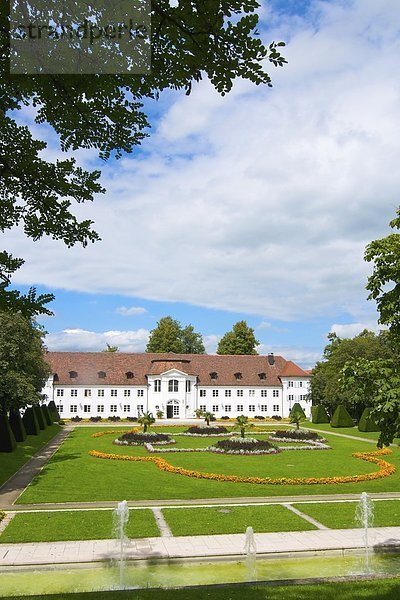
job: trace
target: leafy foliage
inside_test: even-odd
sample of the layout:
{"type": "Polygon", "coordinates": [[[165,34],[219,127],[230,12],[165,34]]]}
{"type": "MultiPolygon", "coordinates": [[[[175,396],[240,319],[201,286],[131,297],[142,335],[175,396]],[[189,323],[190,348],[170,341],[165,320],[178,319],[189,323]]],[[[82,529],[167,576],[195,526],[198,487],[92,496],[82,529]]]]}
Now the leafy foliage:
{"type": "Polygon", "coordinates": [[[379,431],[379,427],[373,418],[371,414],[372,410],[371,408],[365,408],[359,421],[358,426],[358,430],[364,432],[372,432],[379,431]]]}
{"type": "Polygon", "coordinates": [[[29,319],[19,314],[13,314],[8,311],[0,311],[0,411],[5,413],[12,409],[17,409],[32,403],[37,403],[41,398],[41,391],[49,374],[49,367],[44,359],[44,348],[42,340],[43,332],[29,319]]]}
{"type": "MultiPolygon", "coordinates": [[[[52,162],[45,159],[42,152],[46,147],[46,143],[34,138],[30,129],[17,121],[16,116],[23,107],[34,106],[36,126],[48,123],[58,136],[62,150],[73,153],[79,148],[96,150],[101,158],[119,157],[125,152],[130,153],[147,135],[145,131],[149,124],[143,109],[143,101],[157,98],[164,89],[183,90],[189,95],[194,83],[207,76],[217,91],[223,95],[231,90],[235,78],[240,77],[256,84],[271,86],[271,78],[263,69],[268,60],[275,66],[283,66],[286,61],[280,54],[281,41],[265,47],[258,36],[258,0],[189,1],[172,8],[168,0],[151,0],[152,37],[151,42],[152,59],[151,72],[146,75],[46,75],[16,76],[10,74],[9,3],[2,3],[0,13],[0,194],[2,198],[1,232],[19,224],[27,236],[35,240],[47,235],[70,246],[76,243],[86,245],[99,239],[90,220],[79,221],[73,213],[72,204],[92,201],[96,194],[105,192],[99,183],[100,171],[87,172],[77,165],[74,157],[52,162]]],[[[50,12],[43,15],[42,23],[51,18],[50,12]]]]}
{"type": "Polygon", "coordinates": [[[245,438],[245,432],[250,429],[254,427],[254,425],[250,422],[249,421],[248,417],[243,415],[241,415],[236,417],[236,421],[234,429],[240,430],[241,438],[245,438]]]}
{"type": "Polygon", "coordinates": [[[227,332],[220,341],[217,350],[217,354],[224,355],[253,355],[257,354],[255,347],[259,345],[259,341],[255,337],[253,329],[247,325],[246,321],[243,320],[236,323],[233,327],[232,331],[227,332]]]}
{"type": "Polygon", "coordinates": [[[201,334],[194,332],[193,325],[188,325],[184,327],[176,320],[169,316],[160,319],[155,329],[150,332],[150,336],[146,348],[146,352],[153,352],[158,353],[167,352],[197,354],[204,354],[205,350],[201,334]]]}
{"type": "Polygon", "coordinates": [[[155,423],[155,419],[152,413],[150,412],[144,412],[138,419],[138,423],[142,425],[143,427],[143,432],[146,433],[148,428],[150,428],[151,425],[155,423]]]}
{"type": "Polygon", "coordinates": [[[364,358],[370,360],[393,357],[393,350],[390,338],[387,332],[381,332],[377,335],[370,331],[365,330],[353,338],[343,339],[332,333],[328,335],[329,342],[324,351],[324,360],[316,364],[311,380],[311,399],[313,404],[322,404],[331,417],[338,404],[344,404],[356,419],[360,416],[364,407],[365,403],[357,403],[352,392],[341,385],[343,374],[342,370],[347,361],[357,358],[364,358]]]}
{"type": "Polygon", "coordinates": [[[210,421],[214,421],[216,420],[215,416],[212,412],[206,411],[202,415],[208,427],[210,425],[210,421]]]}
{"type": "MultiPolygon", "coordinates": [[[[365,260],[374,264],[373,274],[368,278],[367,290],[371,291],[368,298],[376,300],[378,310],[380,314],[379,322],[389,327],[391,333],[398,338],[398,344],[400,339],[400,233],[392,233],[386,237],[378,240],[373,241],[366,247],[365,256],[365,260]]],[[[400,229],[400,207],[398,207],[396,218],[391,221],[390,225],[392,229],[400,229]]]]}

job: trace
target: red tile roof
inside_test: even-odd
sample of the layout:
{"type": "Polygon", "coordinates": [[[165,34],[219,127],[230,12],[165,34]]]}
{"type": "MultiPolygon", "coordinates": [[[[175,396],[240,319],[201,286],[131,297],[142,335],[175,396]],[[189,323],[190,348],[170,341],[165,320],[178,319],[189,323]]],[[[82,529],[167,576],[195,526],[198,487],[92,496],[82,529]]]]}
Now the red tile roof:
{"type": "Polygon", "coordinates": [[[199,385],[226,386],[281,386],[279,376],[307,376],[306,372],[292,362],[280,356],[274,356],[274,364],[270,364],[269,357],[261,355],[200,355],[190,354],[158,353],[88,352],[48,352],[45,357],[53,372],[57,374],[59,385],[147,385],[147,375],[159,375],[171,369],[176,369],[190,375],[197,375],[199,385]],[[78,373],[76,377],[70,378],[71,371],[78,373]],[[130,380],[126,374],[131,371],[134,375],[130,380]],[[99,371],[105,372],[105,377],[99,378],[99,371]],[[217,379],[210,378],[213,372],[217,373],[217,379]],[[235,377],[236,373],[242,374],[240,380],[235,377]]]}

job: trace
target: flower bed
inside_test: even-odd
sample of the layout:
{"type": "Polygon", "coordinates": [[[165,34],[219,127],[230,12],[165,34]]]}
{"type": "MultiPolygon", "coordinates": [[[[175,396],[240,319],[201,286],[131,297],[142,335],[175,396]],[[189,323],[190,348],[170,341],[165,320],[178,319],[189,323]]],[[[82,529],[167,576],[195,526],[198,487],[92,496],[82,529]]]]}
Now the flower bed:
{"type": "Polygon", "coordinates": [[[234,438],[232,437],[224,440],[219,440],[215,445],[208,448],[209,451],[217,453],[248,455],[257,454],[276,454],[281,450],[269,442],[264,440],[260,440],[253,438],[240,438],[242,437],[234,438]]]}
{"type": "Polygon", "coordinates": [[[222,426],[191,426],[183,433],[189,435],[194,435],[211,436],[216,435],[225,434],[229,433],[226,427],[222,426]]]}
{"type": "MultiPolygon", "coordinates": [[[[209,451],[209,447],[199,448],[156,448],[150,443],[145,443],[144,445],[147,451],[151,453],[172,453],[195,452],[204,452],[209,451]]],[[[160,445],[162,444],[157,444],[160,445]]]]}
{"type": "Polygon", "coordinates": [[[142,445],[148,443],[162,445],[174,444],[175,440],[173,439],[167,434],[152,432],[141,433],[139,432],[127,432],[112,442],[117,445],[126,445],[133,446],[142,445]]]}
{"type": "Polygon", "coordinates": [[[244,483],[278,485],[309,485],[322,484],[327,485],[332,484],[353,483],[369,481],[390,476],[397,471],[394,465],[382,459],[381,456],[387,455],[392,453],[391,449],[386,448],[373,452],[352,453],[352,456],[375,464],[379,466],[379,470],[368,474],[353,475],[333,477],[297,478],[290,478],[284,477],[275,479],[267,477],[266,478],[256,477],[242,477],[234,475],[230,475],[201,472],[171,465],[164,458],[151,456],[133,456],[103,453],[95,450],[90,451],[89,455],[98,458],[113,460],[119,460],[137,462],[152,462],[162,471],[200,479],[219,481],[244,483]]]}
{"type": "Polygon", "coordinates": [[[285,441],[289,440],[290,441],[296,440],[297,441],[310,441],[323,442],[327,441],[324,438],[320,437],[318,433],[309,431],[292,429],[286,430],[276,430],[273,434],[275,440],[285,441]]]}

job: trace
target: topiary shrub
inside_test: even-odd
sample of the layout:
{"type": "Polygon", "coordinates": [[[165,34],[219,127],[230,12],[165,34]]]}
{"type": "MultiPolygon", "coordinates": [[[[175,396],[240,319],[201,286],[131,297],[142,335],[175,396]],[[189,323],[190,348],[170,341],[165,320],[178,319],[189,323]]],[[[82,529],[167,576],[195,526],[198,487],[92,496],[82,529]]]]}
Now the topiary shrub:
{"type": "Polygon", "coordinates": [[[331,427],[335,428],[340,427],[353,427],[354,423],[352,418],[345,406],[340,404],[337,407],[333,415],[330,423],[331,427]]]}
{"type": "Polygon", "coordinates": [[[306,416],[304,411],[301,405],[297,402],[291,407],[290,414],[289,416],[291,417],[295,414],[300,414],[302,419],[306,419],[306,416]]]}
{"type": "Polygon", "coordinates": [[[21,442],[26,439],[27,435],[19,410],[10,411],[9,420],[10,426],[13,432],[16,442],[21,442]]]}
{"type": "Polygon", "coordinates": [[[46,429],[46,426],[43,414],[39,406],[40,405],[34,404],[32,407],[37,419],[40,430],[42,430],[46,429]]]}
{"type": "Polygon", "coordinates": [[[41,407],[40,407],[44,417],[46,425],[49,426],[53,424],[53,421],[47,406],[45,405],[41,405],[41,407]]]}
{"type": "Polygon", "coordinates": [[[282,420],[282,417],[279,415],[272,415],[271,419],[278,421],[282,420]]]}
{"type": "Polygon", "coordinates": [[[138,417],[132,417],[128,416],[127,418],[126,416],[126,420],[132,422],[136,422],[138,421],[138,417]]]}
{"type": "Polygon", "coordinates": [[[82,421],[82,418],[80,416],[76,415],[77,416],[72,417],[70,420],[74,422],[78,422],[82,421]]]}
{"type": "Polygon", "coordinates": [[[227,415],[223,415],[225,416],[221,416],[220,419],[223,420],[228,420],[231,418],[227,415]]]}
{"type": "Polygon", "coordinates": [[[265,416],[261,415],[256,415],[255,414],[254,419],[259,420],[265,420],[265,416]]]}
{"type": "Polygon", "coordinates": [[[312,421],[312,423],[329,423],[329,417],[323,405],[319,404],[311,407],[312,421]]]}
{"type": "Polygon", "coordinates": [[[39,435],[40,429],[36,415],[34,411],[33,412],[33,407],[28,407],[25,412],[22,418],[25,428],[27,435],[39,435]]]}
{"type": "Polygon", "coordinates": [[[49,412],[52,419],[52,420],[57,422],[60,420],[60,416],[56,405],[54,401],[53,400],[49,402],[48,407],[49,412]]]}
{"type": "Polygon", "coordinates": [[[102,420],[101,416],[91,416],[90,419],[91,422],[100,422],[102,420]]]}
{"type": "Polygon", "coordinates": [[[116,422],[121,420],[121,417],[115,415],[111,415],[106,419],[112,422],[116,422]]]}
{"type": "Polygon", "coordinates": [[[364,432],[370,432],[381,431],[371,414],[372,408],[365,408],[362,414],[358,424],[358,430],[364,432]]]}
{"type": "Polygon", "coordinates": [[[16,441],[9,422],[8,418],[6,414],[0,414],[0,452],[13,452],[17,446],[16,441]]]}

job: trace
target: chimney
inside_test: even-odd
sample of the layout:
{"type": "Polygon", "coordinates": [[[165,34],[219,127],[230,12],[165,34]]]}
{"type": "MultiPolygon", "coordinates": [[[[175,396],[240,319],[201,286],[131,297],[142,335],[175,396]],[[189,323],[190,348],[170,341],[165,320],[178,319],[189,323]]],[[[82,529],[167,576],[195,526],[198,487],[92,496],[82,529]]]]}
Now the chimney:
{"type": "Polygon", "coordinates": [[[275,364],[275,360],[274,355],[273,353],[269,353],[268,356],[268,361],[269,365],[274,366],[275,364]]]}

